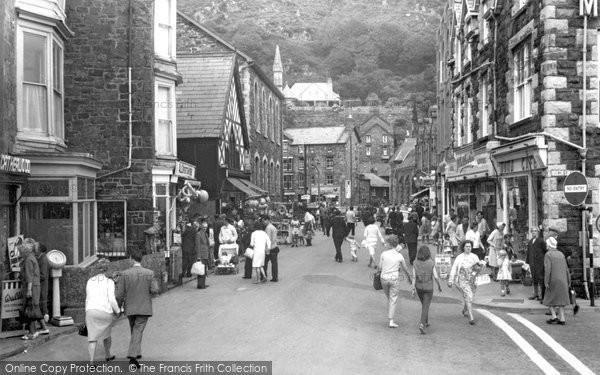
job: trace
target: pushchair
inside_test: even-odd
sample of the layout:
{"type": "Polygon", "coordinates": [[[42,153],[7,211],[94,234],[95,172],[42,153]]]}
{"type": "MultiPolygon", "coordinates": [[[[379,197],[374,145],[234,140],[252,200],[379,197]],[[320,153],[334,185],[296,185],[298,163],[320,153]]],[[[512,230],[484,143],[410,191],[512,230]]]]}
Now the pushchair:
{"type": "Polygon", "coordinates": [[[222,244],[219,246],[218,259],[216,260],[215,275],[224,274],[229,274],[233,273],[237,274],[239,271],[239,261],[238,252],[239,246],[235,243],[230,244],[222,244]]]}

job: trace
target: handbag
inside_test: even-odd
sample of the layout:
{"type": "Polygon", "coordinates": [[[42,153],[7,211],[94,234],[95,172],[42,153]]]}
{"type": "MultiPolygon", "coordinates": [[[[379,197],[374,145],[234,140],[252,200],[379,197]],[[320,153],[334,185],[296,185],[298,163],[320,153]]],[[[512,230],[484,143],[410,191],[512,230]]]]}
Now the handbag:
{"type": "Polygon", "coordinates": [[[382,272],[378,271],[373,274],[373,286],[375,290],[381,290],[383,289],[381,281],[381,273],[382,272]]]}
{"type": "Polygon", "coordinates": [[[84,336],[86,337],[88,336],[88,332],[86,323],[83,323],[79,328],[78,333],[80,336],[84,336]]]}
{"type": "Polygon", "coordinates": [[[251,248],[247,248],[245,251],[244,256],[247,258],[252,259],[254,254],[254,250],[251,248]]]}
{"type": "Polygon", "coordinates": [[[475,285],[478,286],[487,284],[491,283],[491,280],[489,274],[480,274],[475,277],[475,285]]]}
{"type": "Polygon", "coordinates": [[[205,274],[205,266],[201,261],[197,261],[192,265],[190,273],[193,275],[200,276],[204,276],[205,274]]]}
{"type": "Polygon", "coordinates": [[[577,306],[576,298],[576,294],[575,290],[571,287],[569,287],[569,290],[570,304],[575,306],[576,304],[577,306]]]}

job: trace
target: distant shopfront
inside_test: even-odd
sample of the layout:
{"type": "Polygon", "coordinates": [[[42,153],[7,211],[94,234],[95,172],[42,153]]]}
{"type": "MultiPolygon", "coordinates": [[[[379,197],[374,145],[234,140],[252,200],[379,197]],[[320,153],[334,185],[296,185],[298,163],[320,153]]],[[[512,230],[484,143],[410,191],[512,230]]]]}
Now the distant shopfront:
{"type": "Polygon", "coordinates": [[[456,214],[460,217],[468,217],[470,222],[474,222],[477,211],[483,211],[484,217],[492,226],[495,223],[497,215],[497,184],[493,178],[494,174],[489,158],[489,154],[485,149],[476,152],[470,148],[456,153],[455,160],[448,163],[445,169],[445,184],[448,204],[450,208],[454,209],[456,214]]]}
{"type": "Polygon", "coordinates": [[[539,226],[543,221],[542,185],[547,165],[547,147],[544,136],[532,136],[532,137],[508,143],[493,149],[490,154],[500,180],[501,190],[502,208],[501,212],[503,221],[508,223],[508,229],[515,237],[515,241],[521,241],[527,238],[531,228],[539,226]]]}
{"type": "Polygon", "coordinates": [[[8,271],[7,262],[7,238],[17,236],[20,230],[20,224],[16,207],[21,191],[26,184],[31,172],[31,163],[29,159],[14,156],[5,154],[0,154],[0,260],[2,264],[0,268],[0,280],[5,279],[5,276],[8,271]]]}

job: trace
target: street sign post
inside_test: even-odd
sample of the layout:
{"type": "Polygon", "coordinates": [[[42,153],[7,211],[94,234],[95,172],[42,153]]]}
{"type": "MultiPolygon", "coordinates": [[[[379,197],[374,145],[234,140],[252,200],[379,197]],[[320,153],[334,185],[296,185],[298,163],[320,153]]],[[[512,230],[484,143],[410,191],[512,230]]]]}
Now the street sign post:
{"type": "Polygon", "coordinates": [[[580,172],[575,171],[569,174],[566,178],[564,182],[564,195],[567,202],[573,206],[578,206],[584,203],[589,191],[587,178],[580,172]]]}

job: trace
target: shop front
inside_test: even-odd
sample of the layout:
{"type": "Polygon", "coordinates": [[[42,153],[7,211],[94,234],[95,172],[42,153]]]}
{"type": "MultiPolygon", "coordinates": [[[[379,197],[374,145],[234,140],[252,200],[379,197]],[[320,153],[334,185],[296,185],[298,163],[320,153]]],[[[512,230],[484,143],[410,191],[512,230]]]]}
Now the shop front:
{"type": "Polygon", "coordinates": [[[26,185],[28,177],[31,172],[31,167],[30,160],[23,158],[5,154],[0,154],[0,260],[2,265],[0,268],[0,281],[6,278],[9,271],[7,259],[8,253],[7,248],[8,238],[20,234],[20,223],[16,208],[18,199],[24,186],[26,185]]]}
{"type": "Polygon", "coordinates": [[[493,149],[490,153],[491,159],[499,177],[501,190],[501,204],[498,214],[507,225],[507,231],[513,235],[515,243],[521,244],[529,238],[531,228],[540,226],[543,220],[542,185],[547,165],[547,147],[544,136],[532,136],[532,137],[508,143],[493,149]]]}
{"type": "Polygon", "coordinates": [[[495,225],[497,214],[497,185],[492,176],[494,176],[488,152],[484,150],[476,153],[471,149],[457,152],[453,161],[449,162],[446,166],[445,180],[443,186],[445,187],[447,195],[448,208],[454,209],[455,213],[461,218],[466,217],[472,222],[475,221],[476,211],[482,211],[485,218],[491,226],[495,225]]]}

